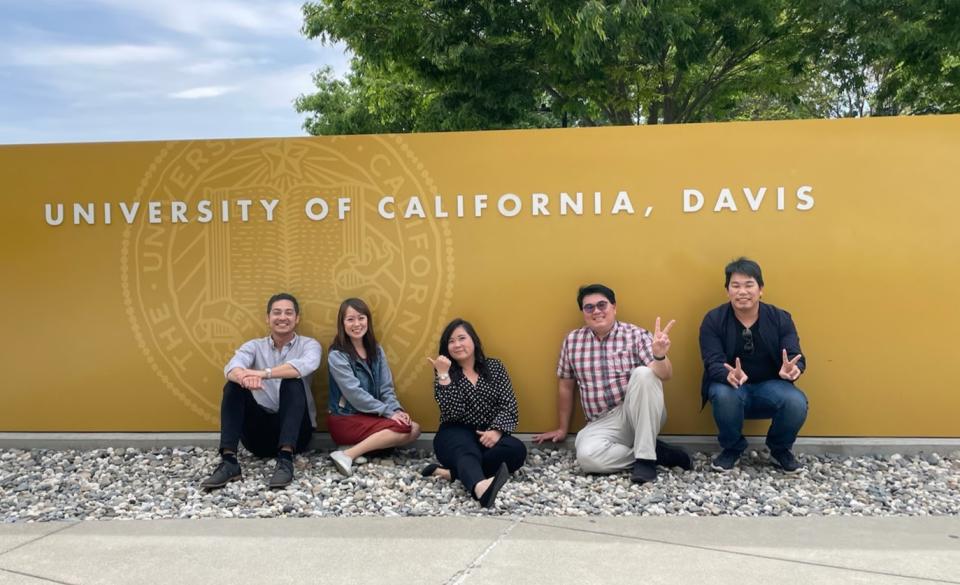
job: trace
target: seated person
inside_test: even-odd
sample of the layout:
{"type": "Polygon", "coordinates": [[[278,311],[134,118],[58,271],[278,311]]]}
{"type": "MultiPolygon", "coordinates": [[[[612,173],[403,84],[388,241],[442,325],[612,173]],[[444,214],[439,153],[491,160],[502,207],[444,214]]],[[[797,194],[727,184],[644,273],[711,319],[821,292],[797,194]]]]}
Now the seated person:
{"type": "Polygon", "coordinates": [[[577,433],[575,446],[578,463],[585,473],[609,473],[631,468],[631,481],[638,483],[654,482],[657,477],[657,465],[692,470],[692,459],[683,449],[669,445],[658,438],[666,417],[663,382],[672,378],[672,364],[667,354],[672,344],[668,333],[675,323],[671,320],[662,330],[658,316],[653,332],[617,319],[617,305],[614,291],[602,284],[590,284],[579,289],[576,299],[586,325],[567,334],[562,346],[557,373],[559,378],[558,415],[560,426],[555,430],[535,435],[534,442],[563,442],[567,436],[573,405],[574,390],[578,389],[587,425],[577,433]]]}
{"type": "Polygon", "coordinates": [[[725,286],[729,301],[707,313],[701,325],[699,340],[704,369],[701,393],[703,403],[710,401],[718,430],[718,438],[722,451],[712,462],[713,469],[723,472],[732,470],[748,444],[741,431],[745,418],[772,418],[766,439],[772,457],[783,471],[789,474],[800,472],[803,465],[793,456],[792,447],[807,415],[808,403],[806,396],[794,383],[806,369],[795,325],[789,312],[761,302],[764,283],[760,267],[755,261],[742,257],[725,266],[725,286]]]}
{"type": "Polygon", "coordinates": [[[376,341],[371,311],[360,298],[348,298],[341,304],[338,315],[337,332],[328,355],[329,377],[328,429],[334,442],[340,445],[352,445],[345,450],[332,452],[330,456],[339,472],[345,476],[352,475],[352,464],[356,458],[368,452],[408,445],[420,436],[420,427],[403,409],[397,399],[392,375],[383,348],[376,341]]]}
{"type": "Polygon", "coordinates": [[[293,453],[307,450],[315,425],[316,410],[311,390],[311,377],[320,364],[322,347],[315,339],[295,334],[295,329],[301,319],[298,301],[291,294],[279,293],[270,298],[267,305],[266,322],[271,332],[268,336],[247,341],[237,351],[224,370],[227,381],[223,389],[221,406],[220,445],[219,450],[222,460],[212,475],[200,483],[201,488],[208,490],[223,487],[229,482],[241,479],[241,470],[237,457],[238,443],[242,444],[257,457],[277,457],[276,468],[269,482],[271,489],[288,486],[294,478],[293,453]]]}
{"type": "Polygon", "coordinates": [[[501,361],[484,355],[480,339],[470,323],[462,319],[454,319],[443,331],[439,345],[439,356],[435,359],[428,359],[436,370],[434,394],[440,409],[441,423],[434,439],[434,449],[440,464],[427,465],[422,475],[435,475],[450,480],[459,479],[470,494],[485,508],[493,507],[497,494],[512,473],[523,465],[527,452],[523,443],[511,435],[518,423],[518,408],[510,378],[501,361]]]}

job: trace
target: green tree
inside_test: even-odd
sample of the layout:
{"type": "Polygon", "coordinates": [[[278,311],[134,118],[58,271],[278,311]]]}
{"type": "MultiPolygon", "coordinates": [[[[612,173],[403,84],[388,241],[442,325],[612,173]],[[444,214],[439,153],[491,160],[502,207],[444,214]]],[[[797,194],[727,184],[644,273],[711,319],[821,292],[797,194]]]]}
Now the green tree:
{"type": "Polygon", "coordinates": [[[952,113],[960,111],[960,3],[955,0],[845,0],[834,10],[821,13],[821,19],[832,20],[825,45],[830,51],[822,55],[823,77],[848,106],[839,115],[878,115],[952,113]]]}
{"type": "Polygon", "coordinates": [[[346,80],[337,80],[326,70],[316,74],[317,92],[297,99],[297,110],[309,114],[305,127],[313,134],[545,127],[566,125],[649,124],[722,120],[814,117],[957,110],[957,1],[951,0],[606,0],[321,0],[304,5],[304,33],[311,38],[345,43],[354,56],[346,80]]]}
{"type": "Polygon", "coordinates": [[[345,42],[354,55],[346,83],[332,78],[327,70],[315,76],[319,92],[298,99],[297,110],[315,112],[306,124],[311,133],[325,133],[354,128],[353,132],[446,130],[468,128],[513,127],[537,116],[527,116],[535,109],[534,80],[528,77],[523,66],[533,58],[528,41],[510,30],[499,31],[500,20],[515,24],[510,4],[491,3],[492,12],[486,13],[445,9],[442,3],[434,10],[431,2],[403,2],[377,0],[370,2],[325,2],[305,5],[305,34],[312,38],[345,42]]]}

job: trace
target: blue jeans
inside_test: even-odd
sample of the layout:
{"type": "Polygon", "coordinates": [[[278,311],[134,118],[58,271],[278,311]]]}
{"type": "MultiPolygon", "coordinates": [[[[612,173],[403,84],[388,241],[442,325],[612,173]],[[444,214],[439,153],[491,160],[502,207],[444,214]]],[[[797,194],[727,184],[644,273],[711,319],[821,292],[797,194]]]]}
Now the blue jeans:
{"type": "Polygon", "coordinates": [[[712,383],[707,389],[718,431],[718,440],[722,448],[742,453],[747,447],[747,439],[742,435],[743,420],[748,419],[773,419],[766,438],[766,443],[772,453],[791,449],[807,416],[808,402],[804,393],[789,382],[778,379],[753,384],[748,383],[737,389],[725,383],[712,383]]]}

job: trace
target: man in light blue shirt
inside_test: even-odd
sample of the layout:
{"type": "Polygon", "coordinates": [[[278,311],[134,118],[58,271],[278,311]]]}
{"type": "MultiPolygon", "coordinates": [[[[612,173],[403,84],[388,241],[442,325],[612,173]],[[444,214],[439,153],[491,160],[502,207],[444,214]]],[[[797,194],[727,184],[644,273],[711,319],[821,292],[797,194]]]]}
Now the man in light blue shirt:
{"type": "Polygon", "coordinates": [[[316,424],[316,408],[310,388],[313,374],[320,365],[322,346],[314,339],[296,334],[295,329],[300,320],[300,308],[296,298],[287,293],[278,293],[268,300],[266,321],[270,331],[270,336],[251,340],[243,344],[224,368],[226,379],[221,406],[221,425],[220,452],[222,460],[211,476],[201,482],[201,487],[208,490],[222,487],[242,477],[236,451],[240,442],[257,457],[277,457],[276,468],[269,482],[271,488],[287,487],[293,480],[293,454],[306,450],[316,424]]]}

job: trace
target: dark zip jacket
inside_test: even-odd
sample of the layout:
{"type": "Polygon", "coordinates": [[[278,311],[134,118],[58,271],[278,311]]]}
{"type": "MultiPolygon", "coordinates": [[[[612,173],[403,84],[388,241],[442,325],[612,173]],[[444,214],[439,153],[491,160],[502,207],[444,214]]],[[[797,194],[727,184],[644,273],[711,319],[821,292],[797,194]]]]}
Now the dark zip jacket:
{"type": "MultiPolygon", "coordinates": [[[[702,406],[708,401],[708,388],[712,382],[727,383],[728,372],[724,364],[733,365],[737,342],[738,327],[733,308],[729,302],[710,310],[704,318],[700,328],[699,338],[700,350],[704,368],[701,390],[702,406]]],[[[760,342],[764,344],[769,355],[775,356],[778,370],[782,364],[782,350],[786,348],[789,360],[802,353],[796,328],[789,313],[772,305],[760,302],[758,323],[760,342]]],[[[801,371],[805,371],[805,355],[796,363],[801,371]]]]}

